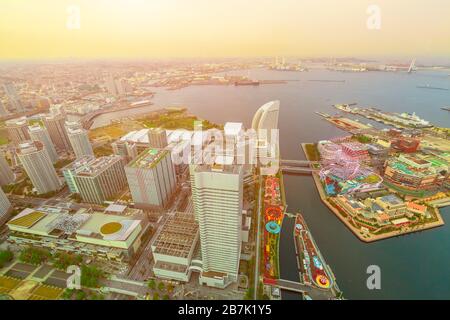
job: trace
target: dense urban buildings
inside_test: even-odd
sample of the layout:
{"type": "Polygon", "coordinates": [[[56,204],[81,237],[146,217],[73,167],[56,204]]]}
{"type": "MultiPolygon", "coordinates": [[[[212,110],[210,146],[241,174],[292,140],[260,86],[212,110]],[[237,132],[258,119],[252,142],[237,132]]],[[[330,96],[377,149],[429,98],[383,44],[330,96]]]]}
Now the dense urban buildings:
{"type": "Polygon", "coordinates": [[[125,168],[128,183],[133,200],[136,205],[142,207],[157,207],[162,208],[167,205],[176,188],[176,182],[175,169],[172,163],[171,155],[168,150],[149,148],[128,164],[125,168]]]}
{"type": "Polygon", "coordinates": [[[84,202],[102,204],[106,201],[111,200],[123,190],[126,184],[126,178],[121,156],[106,156],[98,158],[94,161],[86,165],[75,173],[74,178],[76,186],[84,202]]]}
{"type": "Polygon", "coordinates": [[[76,158],[80,158],[84,156],[93,156],[94,154],[92,146],[89,140],[88,134],[86,130],[78,128],[77,129],[67,128],[67,134],[76,158]]]}
{"type": "Polygon", "coordinates": [[[46,128],[41,126],[41,125],[37,123],[33,125],[28,127],[29,133],[31,140],[36,141],[41,141],[49,155],[52,162],[52,163],[56,163],[58,160],[58,156],[55,148],[46,128]]]}
{"type": "Polygon", "coordinates": [[[62,185],[53,165],[49,155],[43,143],[39,141],[27,141],[18,145],[17,154],[26,172],[38,194],[44,194],[56,191],[60,189],[62,185]]]}

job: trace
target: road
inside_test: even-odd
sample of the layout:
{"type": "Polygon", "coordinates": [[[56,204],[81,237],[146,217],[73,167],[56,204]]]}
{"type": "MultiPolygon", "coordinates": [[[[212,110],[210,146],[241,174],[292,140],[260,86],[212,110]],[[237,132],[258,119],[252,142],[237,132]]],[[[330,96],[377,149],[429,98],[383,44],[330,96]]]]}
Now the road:
{"type": "Polygon", "coordinates": [[[260,211],[261,211],[262,194],[263,180],[261,175],[259,175],[259,183],[258,206],[256,211],[257,217],[258,215],[257,226],[256,248],[255,268],[254,277],[254,300],[258,299],[257,298],[257,294],[258,290],[257,290],[259,282],[259,273],[260,259],[259,254],[260,256],[261,228],[261,217],[262,215],[260,211]]]}

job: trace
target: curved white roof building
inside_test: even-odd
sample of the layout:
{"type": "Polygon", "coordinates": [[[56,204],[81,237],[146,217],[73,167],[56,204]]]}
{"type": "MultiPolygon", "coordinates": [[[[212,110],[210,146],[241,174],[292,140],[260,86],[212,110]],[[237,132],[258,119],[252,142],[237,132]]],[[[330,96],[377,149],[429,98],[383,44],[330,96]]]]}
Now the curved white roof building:
{"type": "Polygon", "coordinates": [[[269,130],[278,128],[278,122],[280,105],[280,101],[272,101],[267,103],[258,109],[253,118],[252,125],[252,129],[257,130],[264,129],[269,130]]]}

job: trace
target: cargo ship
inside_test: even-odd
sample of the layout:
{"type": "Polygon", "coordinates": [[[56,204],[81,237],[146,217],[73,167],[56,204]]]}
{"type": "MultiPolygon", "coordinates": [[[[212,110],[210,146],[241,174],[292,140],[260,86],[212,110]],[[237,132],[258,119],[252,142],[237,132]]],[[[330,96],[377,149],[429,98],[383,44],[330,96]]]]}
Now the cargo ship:
{"type": "Polygon", "coordinates": [[[237,80],[239,81],[235,81],[234,84],[236,86],[259,86],[260,84],[260,82],[256,80],[237,80]]]}

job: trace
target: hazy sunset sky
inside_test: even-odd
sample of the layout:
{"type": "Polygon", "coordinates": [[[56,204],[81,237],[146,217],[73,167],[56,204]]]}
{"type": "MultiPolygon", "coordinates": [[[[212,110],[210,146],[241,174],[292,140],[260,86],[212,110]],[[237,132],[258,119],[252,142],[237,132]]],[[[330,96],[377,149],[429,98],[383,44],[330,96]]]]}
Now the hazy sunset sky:
{"type": "Polygon", "coordinates": [[[0,0],[0,59],[99,58],[211,57],[295,55],[304,56],[369,56],[386,55],[409,56],[450,56],[450,0],[235,0],[0,0]],[[370,4],[377,4],[381,10],[381,30],[369,30],[366,25],[369,15],[366,11],[370,4]],[[80,29],[69,29],[66,25],[69,15],[67,7],[76,4],[80,9],[80,29]]]}

